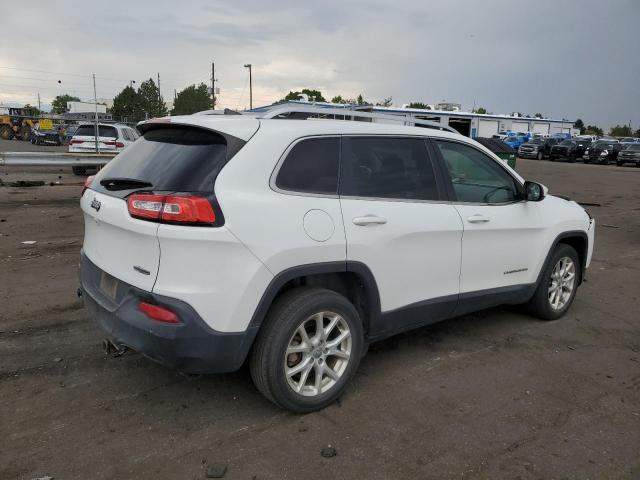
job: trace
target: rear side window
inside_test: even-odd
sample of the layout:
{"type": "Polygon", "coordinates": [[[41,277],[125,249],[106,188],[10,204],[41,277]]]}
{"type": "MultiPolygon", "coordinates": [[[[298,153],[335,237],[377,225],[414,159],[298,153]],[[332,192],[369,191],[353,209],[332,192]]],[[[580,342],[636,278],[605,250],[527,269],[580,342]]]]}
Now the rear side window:
{"type": "Polygon", "coordinates": [[[371,137],[353,137],[344,139],[341,174],[340,194],[346,196],[402,199],[435,200],[439,198],[433,166],[427,154],[424,140],[415,138],[371,137]]]}
{"type": "MultiPolygon", "coordinates": [[[[117,130],[114,127],[105,125],[99,125],[99,136],[102,137],[114,138],[118,138],[117,130]]],[[[95,125],[81,125],[76,131],[73,135],[80,136],[95,136],[95,125]]]]}
{"type": "Polygon", "coordinates": [[[329,137],[325,138],[311,138],[303,140],[294,145],[279,169],[276,180],[276,186],[281,189],[307,193],[328,194],[337,194],[338,188],[338,174],[340,150],[340,139],[336,137],[329,137]]]}
{"type": "Polygon", "coordinates": [[[99,181],[109,179],[131,179],[151,184],[148,190],[161,191],[190,192],[213,192],[215,179],[226,162],[227,146],[224,137],[214,132],[198,128],[173,126],[154,129],[147,132],[123,151],[102,170],[93,183],[95,190],[102,190],[99,181]]]}

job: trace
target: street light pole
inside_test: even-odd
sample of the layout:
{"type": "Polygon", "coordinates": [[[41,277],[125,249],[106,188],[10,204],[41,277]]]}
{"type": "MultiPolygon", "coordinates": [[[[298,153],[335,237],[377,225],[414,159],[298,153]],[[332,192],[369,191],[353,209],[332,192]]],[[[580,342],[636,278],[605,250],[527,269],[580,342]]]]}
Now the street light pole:
{"type": "Polygon", "coordinates": [[[252,64],[245,64],[244,67],[249,69],[250,97],[250,109],[252,109],[252,64]]]}
{"type": "Polygon", "coordinates": [[[99,135],[98,111],[97,104],[97,98],[96,89],[95,74],[93,74],[93,83],[94,95],[95,117],[95,140],[96,150],[98,154],[100,154],[99,135]]]}

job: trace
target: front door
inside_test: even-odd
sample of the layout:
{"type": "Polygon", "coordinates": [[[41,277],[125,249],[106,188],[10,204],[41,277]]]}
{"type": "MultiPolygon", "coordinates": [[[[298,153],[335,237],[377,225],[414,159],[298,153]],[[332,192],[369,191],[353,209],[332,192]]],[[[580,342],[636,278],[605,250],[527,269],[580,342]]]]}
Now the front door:
{"type": "Polygon", "coordinates": [[[538,203],[522,201],[522,185],[502,164],[479,149],[466,143],[436,139],[434,143],[450,176],[453,202],[463,222],[462,261],[460,284],[461,301],[468,294],[475,292],[486,294],[485,298],[490,301],[490,294],[504,288],[529,285],[537,279],[536,263],[540,257],[539,249],[543,242],[543,226],[538,203]]]}

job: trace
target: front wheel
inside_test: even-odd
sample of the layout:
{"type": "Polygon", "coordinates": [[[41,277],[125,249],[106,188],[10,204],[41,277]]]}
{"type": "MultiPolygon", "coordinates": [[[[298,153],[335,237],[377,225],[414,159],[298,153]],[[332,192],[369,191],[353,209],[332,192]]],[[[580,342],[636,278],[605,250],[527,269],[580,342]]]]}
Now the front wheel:
{"type": "Polygon", "coordinates": [[[542,160],[543,158],[543,152],[538,152],[537,156],[537,160],[542,160]]]}
{"type": "Polygon", "coordinates": [[[331,290],[313,287],[300,287],[287,292],[277,299],[270,311],[260,332],[252,353],[250,364],[251,376],[258,390],[267,398],[281,407],[297,413],[305,413],[321,409],[331,404],[341,395],[357,369],[363,350],[363,330],[361,320],[355,307],[343,296],[331,290]]]}
{"type": "Polygon", "coordinates": [[[559,244],[555,249],[543,273],[535,293],[527,305],[530,313],[543,320],[555,320],[564,315],[574,300],[581,272],[581,266],[577,252],[574,248],[566,244],[559,244]]]}

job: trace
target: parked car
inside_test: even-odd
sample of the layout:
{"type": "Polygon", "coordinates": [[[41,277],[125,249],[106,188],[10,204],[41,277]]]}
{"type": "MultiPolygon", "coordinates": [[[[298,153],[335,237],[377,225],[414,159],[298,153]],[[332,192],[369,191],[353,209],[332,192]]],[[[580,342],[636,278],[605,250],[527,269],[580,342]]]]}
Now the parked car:
{"type": "Polygon", "coordinates": [[[616,161],[619,153],[622,148],[620,143],[616,141],[606,140],[599,140],[591,145],[585,153],[584,158],[584,163],[593,163],[608,164],[616,161]]]}
{"type": "MultiPolygon", "coordinates": [[[[85,123],[79,125],[75,131],[69,143],[69,153],[96,153],[98,150],[96,143],[99,143],[99,151],[102,153],[112,153],[121,152],[135,141],[139,136],[138,132],[129,126],[120,124],[108,124],[100,123],[98,126],[98,142],[96,142],[95,131],[96,131],[95,124],[91,123],[85,123]]],[[[88,167],[78,166],[71,167],[75,175],[85,175],[88,167]]]]}
{"type": "Polygon", "coordinates": [[[617,158],[616,163],[619,167],[627,163],[632,163],[639,167],[640,167],[640,143],[632,143],[634,144],[629,144],[620,151],[617,158]]]}
{"type": "Polygon", "coordinates": [[[575,160],[582,157],[586,149],[585,142],[579,142],[572,140],[565,140],[552,146],[550,151],[549,158],[552,161],[559,159],[566,159],[570,162],[575,162],[575,160]]]}
{"type": "Polygon", "coordinates": [[[519,137],[515,135],[511,136],[509,136],[503,139],[502,141],[510,147],[517,151],[521,144],[523,144],[524,140],[522,137],[519,137]]]}
{"type": "Polygon", "coordinates": [[[518,156],[525,158],[534,158],[541,160],[548,157],[552,147],[558,143],[558,139],[549,137],[545,138],[535,138],[520,146],[518,150],[518,156]]]}
{"type": "Polygon", "coordinates": [[[69,145],[71,140],[75,134],[79,126],[78,124],[70,124],[65,126],[63,138],[63,144],[65,145],[69,145]]]}
{"type": "Polygon", "coordinates": [[[223,115],[174,117],[139,124],[143,137],[119,154],[88,183],[80,199],[86,226],[80,262],[80,294],[91,317],[101,325],[115,345],[130,347],[163,364],[194,373],[230,372],[241,367],[247,359],[255,386],[273,403],[297,413],[325,408],[343,394],[369,344],[396,333],[499,304],[525,304],[534,315],[547,320],[560,318],[568,311],[592,258],[595,223],[588,213],[574,201],[550,195],[543,185],[526,181],[483,146],[462,135],[439,130],[388,124],[334,120],[314,121],[223,115]]]}

